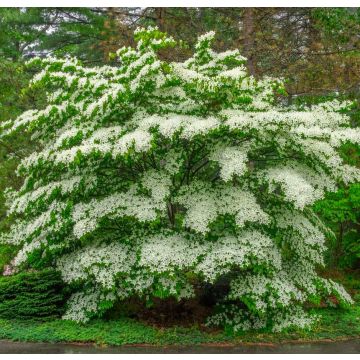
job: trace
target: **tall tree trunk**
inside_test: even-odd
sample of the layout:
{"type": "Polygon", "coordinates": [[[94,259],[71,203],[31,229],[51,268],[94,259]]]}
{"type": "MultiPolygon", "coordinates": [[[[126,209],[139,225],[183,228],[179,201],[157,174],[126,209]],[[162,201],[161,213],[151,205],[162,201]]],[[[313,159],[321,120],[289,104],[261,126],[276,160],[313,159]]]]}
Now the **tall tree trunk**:
{"type": "Polygon", "coordinates": [[[158,27],[160,31],[165,31],[164,25],[165,11],[166,9],[162,7],[160,7],[155,9],[156,18],[156,22],[158,27]]]}
{"type": "Polygon", "coordinates": [[[247,65],[249,71],[251,75],[255,75],[254,53],[255,37],[255,9],[249,7],[244,9],[243,20],[243,44],[244,54],[248,59],[247,65]]]}

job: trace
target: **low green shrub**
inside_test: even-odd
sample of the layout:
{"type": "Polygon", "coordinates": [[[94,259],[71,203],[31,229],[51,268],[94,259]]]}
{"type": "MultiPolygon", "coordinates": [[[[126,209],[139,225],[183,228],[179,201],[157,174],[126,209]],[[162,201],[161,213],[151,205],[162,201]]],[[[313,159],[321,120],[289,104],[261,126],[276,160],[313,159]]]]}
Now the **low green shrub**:
{"type": "Polygon", "coordinates": [[[14,246],[5,244],[0,244],[0,274],[2,274],[6,265],[10,263],[11,259],[13,259],[15,256],[18,250],[18,248],[14,246]]]}
{"type": "Polygon", "coordinates": [[[0,277],[0,317],[10,319],[34,319],[47,320],[59,317],[63,312],[65,297],[65,293],[62,280],[59,273],[48,269],[37,272],[26,272],[17,274],[12,276],[0,277]]]}

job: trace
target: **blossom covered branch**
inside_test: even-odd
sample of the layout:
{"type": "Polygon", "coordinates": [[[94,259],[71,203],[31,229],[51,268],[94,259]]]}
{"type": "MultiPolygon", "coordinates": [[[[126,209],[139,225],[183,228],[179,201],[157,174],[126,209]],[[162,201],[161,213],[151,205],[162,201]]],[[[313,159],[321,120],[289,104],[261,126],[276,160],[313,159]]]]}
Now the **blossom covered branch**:
{"type": "Polygon", "coordinates": [[[360,131],[352,127],[344,112],[351,104],[334,101],[307,108],[283,107],[277,99],[284,91],[281,80],[267,77],[259,81],[247,74],[244,57],[236,50],[217,53],[210,48],[214,32],[199,37],[194,55],[183,63],[169,63],[160,59],[156,50],[176,45],[174,39],[152,27],[136,31],[137,48],[120,48],[117,53],[121,66],[84,67],[77,59],[36,58],[30,61],[43,69],[32,80],[32,86],[42,86],[49,91],[46,109],[27,111],[14,120],[1,124],[0,138],[8,138],[20,131],[27,131],[43,147],[20,162],[17,172],[26,178],[20,191],[8,191],[9,216],[17,216],[17,221],[8,233],[2,235],[2,241],[22,247],[14,260],[15,267],[41,259],[57,266],[64,280],[78,288],[70,300],[65,318],[83,322],[105,310],[117,300],[135,295],[148,298],[152,296],[184,298],[195,296],[194,283],[199,282],[215,283],[223,276],[231,275],[229,298],[242,306],[230,305],[209,319],[209,324],[229,324],[237,330],[270,327],[276,332],[290,326],[309,327],[314,319],[305,313],[301,305],[312,299],[333,294],[345,305],[353,301],[339,284],[317,275],[316,268],[322,266],[325,243],[323,227],[311,211],[311,205],[328,191],[335,191],[338,184],[359,181],[360,170],[343,163],[337,149],[345,142],[360,143],[360,131]]]}

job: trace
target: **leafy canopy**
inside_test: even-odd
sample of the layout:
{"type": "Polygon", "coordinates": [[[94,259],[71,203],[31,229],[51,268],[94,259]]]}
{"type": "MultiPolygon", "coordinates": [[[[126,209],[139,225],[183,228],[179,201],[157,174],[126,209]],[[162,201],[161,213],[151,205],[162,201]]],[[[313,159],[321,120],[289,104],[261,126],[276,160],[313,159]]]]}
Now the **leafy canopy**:
{"type": "Polygon", "coordinates": [[[193,56],[184,62],[160,61],[156,51],[177,46],[174,39],[152,27],[135,31],[136,48],[123,47],[117,53],[121,66],[84,67],[77,59],[36,58],[30,62],[40,64],[43,70],[33,78],[32,85],[48,90],[48,105],[44,109],[27,111],[14,120],[2,124],[1,138],[8,138],[25,131],[42,144],[41,148],[22,161],[17,170],[26,179],[20,191],[8,191],[9,214],[19,220],[2,238],[2,242],[19,245],[21,249],[12,263],[15,269],[27,265],[41,267],[53,262],[61,272],[64,280],[76,288],[69,302],[65,318],[82,322],[106,310],[117,300],[132,296],[189,298],[195,296],[197,285],[215,282],[230,275],[230,289],[226,299],[232,302],[208,320],[210,324],[228,324],[239,330],[254,328],[272,328],[275,332],[291,326],[308,327],[315,320],[304,312],[302,304],[333,294],[345,305],[353,301],[340,285],[317,275],[316,268],[323,265],[326,229],[310,208],[327,191],[334,191],[338,184],[357,181],[360,176],[358,168],[344,164],[337,150],[344,141],[359,143],[359,130],[350,127],[348,118],[342,111],[351,104],[334,101],[309,107],[286,107],[282,105],[283,86],[281,80],[268,77],[258,80],[247,74],[245,60],[236,49],[216,54],[210,47],[215,34],[211,32],[199,37],[193,56]]]}

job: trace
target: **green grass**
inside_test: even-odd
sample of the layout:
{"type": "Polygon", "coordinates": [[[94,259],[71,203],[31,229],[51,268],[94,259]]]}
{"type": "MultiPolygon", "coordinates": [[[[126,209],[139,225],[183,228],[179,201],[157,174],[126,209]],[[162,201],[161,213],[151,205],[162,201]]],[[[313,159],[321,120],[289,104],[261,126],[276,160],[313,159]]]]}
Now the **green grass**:
{"type": "Polygon", "coordinates": [[[316,312],[322,315],[322,321],[311,331],[299,331],[279,334],[259,333],[248,333],[237,336],[223,332],[205,332],[197,328],[186,328],[176,327],[161,329],[147,325],[128,318],[107,321],[103,320],[94,320],[85,325],[81,325],[70,321],[56,320],[45,322],[10,320],[0,319],[0,338],[18,341],[45,342],[74,342],[93,343],[111,345],[145,344],[154,345],[192,345],[204,343],[213,343],[226,342],[235,344],[241,342],[276,342],[297,340],[302,341],[333,339],[333,340],[347,338],[360,337],[360,303],[348,310],[330,309],[320,309],[316,312]]]}

